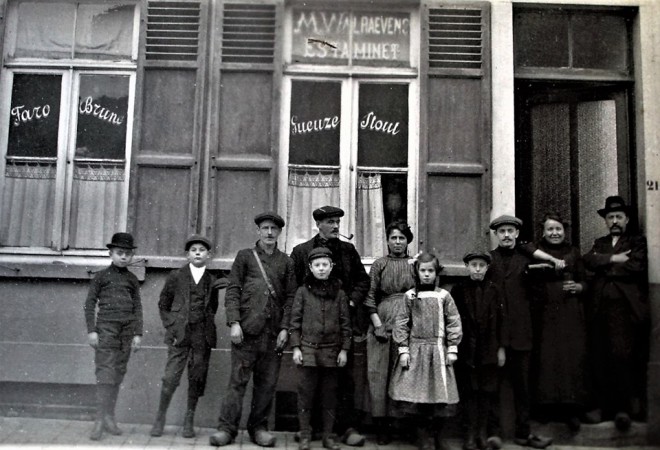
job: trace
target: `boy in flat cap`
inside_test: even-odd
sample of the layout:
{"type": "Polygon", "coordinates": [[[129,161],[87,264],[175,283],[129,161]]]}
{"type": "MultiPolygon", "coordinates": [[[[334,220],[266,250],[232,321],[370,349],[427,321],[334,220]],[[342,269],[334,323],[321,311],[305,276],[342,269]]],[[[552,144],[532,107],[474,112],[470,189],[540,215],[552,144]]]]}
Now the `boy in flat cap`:
{"type": "Polygon", "coordinates": [[[173,395],[179,384],[184,368],[188,366],[188,395],[182,435],[185,439],[194,437],[194,416],[199,397],[203,396],[205,388],[211,351],[216,345],[217,336],[214,319],[218,306],[217,288],[221,286],[216,277],[207,270],[206,265],[211,256],[212,244],[206,237],[195,234],[187,239],[184,246],[188,264],[170,273],[161,292],[158,305],[161,319],[166,331],[165,342],[168,347],[168,356],[162,383],[160,402],[155,422],[151,430],[151,436],[159,437],[163,434],[167,410],[173,395]]]}
{"type": "Polygon", "coordinates": [[[308,258],[311,274],[306,277],[303,285],[298,288],[292,308],[290,328],[294,364],[299,367],[298,400],[298,412],[300,428],[299,450],[310,450],[312,405],[314,407],[315,393],[319,390],[322,415],[323,447],[332,450],[339,450],[339,445],[333,432],[337,402],[338,388],[338,368],[346,365],[351,342],[351,329],[348,302],[339,279],[330,276],[333,269],[332,254],[327,248],[317,247],[310,251],[308,258]]]}
{"type": "MultiPolygon", "coordinates": [[[[319,233],[308,241],[294,247],[291,256],[294,262],[297,283],[300,287],[311,273],[308,262],[308,255],[314,248],[325,247],[332,252],[333,268],[331,276],[340,280],[342,289],[346,294],[348,301],[354,338],[365,336],[370,322],[367,311],[363,304],[370,285],[370,279],[364,268],[359,255],[353,244],[339,240],[339,230],[340,220],[344,215],[344,211],[338,207],[330,206],[324,206],[312,211],[319,233]]],[[[348,354],[348,362],[343,370],[339,372],[340,381],[339,385],[340,397],[337,428],[342,434],[342,441],[348,445],[355,446],[364,445],[365,437],[357,431],[363,415],[355,408],[355,394],[353,350],[348,354]]],[[[365,373],[356,375],[366,380],[366,368],[365,373]]]]}
{"type": "Polygon", "coordinates": [[[251,375],[254,383],[251,410],[246,427],[253,442],[259,446],[270,447],[275,445],[275,436],[267,431],[267,422],[278,379],[282,353],[287,342],[291,308],[297,287],[293,260],[277,248],[277,240],[285,224],[284,219],[274,212],[266,212],[256,216],[254,220],[259,238],[254,247],[239,251],[233,264],[225,297],[226,316],[232,344],[231,353],[231,371],[228,388],[220,413],[218,431],[210,437],[210,445],[221,446],[230,444],[237,434],[242,412],[243,397],[251,375]]]}
{"type": "Polygon", "coordinates": [[[517,241],[523,221],[511,215],[503,215],[494,219],[490,225],[498,241],[498,247],[490,252],[492,262],[485,278],[497,284],[502,294],[505,313],[501,345],[505,348],[507,373],[512,382],[516,415],[515,435],[514,442],[519,445],[542,449],[553,443],[551,438],[540,436],[532,433],[530,423],[530,390],[529,379],[533,338],[531,304],[531,295],[526,274],[528,265],[534,262],[534,257],[550,262],[557,268],[563,268],[565,262],[555,258],[548,254],[529,245],[517,245],[517,241]]]}
{"type": "Polygon", "coordinates": [[[88,334],[88,342],[95,350],[97,413],[90,439],[100,440],[104,431],[117,436],[122,434],[115,421],[115,407],[120,386],[126,372],[131,350],[138,351],[141,343],[143,322],[139,283],[135,275],[126,269],[133,259],[135,246],[132,234],[120,232],[114,234],[107,246],[112,263],[109,267],[97,273],[92,280],[84,306],[84,310],[88,334]]]}
{"type": "Polygon", "coordinates": [[[487,252],[473,251],[466,254],[463,259],[469,273],[469,277],[454,287],[451,292],[461,318],[463,338],[459,346],[460,357],[455,370],[459,379],[460,396],[466,407],[466,433],[463,448],[467,450],[500,448],[502,444],[499,425],[495,411],[499,408],[498,395],[499,369],[505,362],[505,353],[502,344],[503,298],[495,282],[484,280],[492,259],[487,252]]]}
{"type": "Polygon", "coordinates": [[[647,297],[648,281],[647,277],[648,255],[646,238],[631,232],[629,225],[631,209],[619,195],[606,198],[605,207],[596,211],[604,220],[608,230],[608,235],[596,239],[592,248],[584,257],[586,267],[595,273],[592,287],[593,291],[593,341],[597,366],[594,371],[596,375],[597,397],[606,416],[614,416],[616,427],[622,431],[629,429],[631,424],[632,401],[636,394],[636,385],[644,385],[637,379],[646,372],[644,367],[648,353],[648,306],[647,297]]]}

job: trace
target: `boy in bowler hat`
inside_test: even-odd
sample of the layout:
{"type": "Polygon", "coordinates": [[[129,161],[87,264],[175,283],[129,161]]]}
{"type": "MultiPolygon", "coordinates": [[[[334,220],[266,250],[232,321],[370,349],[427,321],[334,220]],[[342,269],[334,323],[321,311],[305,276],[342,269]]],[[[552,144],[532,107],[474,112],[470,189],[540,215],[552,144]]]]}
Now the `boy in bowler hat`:
{"type": "Polygon", "coordinates": [[[137,351],[140,347],[143,328],[142,308],[138,281],[135,275],[127,269],[133,258],[135,246],[132,234],[121,232],[113,234],[111,241],[107,246],[112,263],[109,267],[97,273],[92,280],[84,306],[89,345],[95,350],[97,412],[90,440],[100,440],[104,431],[117,436],[122,434],[115,421],[115,407],[120,386],[126,372],[131,350],[137,351]]]}
{"type": "Polygon", "coordinates": [[[196,234],[187,239],[184,246],[188,264],[170,273],[161,292],[158,305],[161,319],[166,330],[165,342],[168,346],[168,356],[164,375],[158,412],[150,435],[157,437],[163,434],[167,410],[174,393],[179,384],[184,368],[188,366],[188,396],[182,434],[184,438],[194,438],[194,415],[198,400],[204,393],[209,365],[211,350],[216,344],[217,337],[214,319],[218,308],[217,288],[223,287],[223,279],[218,280],[206,268],[213,246],[206,237],[196,234]]]}

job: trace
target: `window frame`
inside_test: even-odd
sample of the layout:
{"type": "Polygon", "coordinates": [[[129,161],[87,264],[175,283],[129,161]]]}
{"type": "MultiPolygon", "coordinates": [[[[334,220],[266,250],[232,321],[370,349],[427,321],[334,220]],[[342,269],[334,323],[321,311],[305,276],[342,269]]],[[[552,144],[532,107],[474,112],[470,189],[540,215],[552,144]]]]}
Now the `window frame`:
{"type": "MultiPolygon", "coordinates": [[[[22,2],[18,1],[8,3],[3,54],[3,64],[0,70],[0,120],[3,125],[0,130],[0,196],[4,190],[6,178],[5,173],[8,142],[11,101],[14,76],[18,74],[58,74],[62,76],[58,133],[54,206],[53,211],[53,227],[50,246],[0,246],[0,256],[15,261],[9,255],[28,255],[90,257],[107,256],[107,249],[69,249],[73,184],[75,161],[80,82],[81,77],[85,75],[128,76],[128,97],[124,162],[124,178],[121,190],[121,208],[118,228],[124,230],[128,225],[129,201],[133,153],[138,57],[138,46],[140,34],[140,3],[135,0],[119,0],[116,4],[133,6],[133,34],[130,60],[116,61],[66,58],[54,59],[20,57],[9,59],[8,53],[17,33],[17,6],[22,2]]],[[[75,4],[107,4],[101,1],[69,1],[75,4]]],[[[80,264],[88,264],[89,260],[80,260],[80,264]]]]}

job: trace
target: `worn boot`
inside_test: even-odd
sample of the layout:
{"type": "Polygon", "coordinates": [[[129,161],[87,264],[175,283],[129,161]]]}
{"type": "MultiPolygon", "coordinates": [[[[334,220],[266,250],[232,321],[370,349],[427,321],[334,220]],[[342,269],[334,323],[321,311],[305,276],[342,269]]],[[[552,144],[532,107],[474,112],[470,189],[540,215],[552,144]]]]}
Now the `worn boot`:
{"type": "Polygon", "coordinates": [[[334,425],[335,421],[335,409],[322,409],[322,425],[323,437],[322,444],[324,448],[331,450],[339,450],[340,446],[336,436],[333,432],[334,425]]]}
{"type": "Polygon", "coordinates": [[[123,431],[118,428],[115,419],[115,408],[119,390],[119,384],[115,385],[104,385],[106,400],[106,409],[103,418],[103,428],[109,433],[113,435],[121,435],[123,431]]]}
{"type": "Polygon", "coordinates": [[[156,419],[153,425],[151,430],[150,435],[154,437],[160,437],[163,433],[166,420],[166,416],[167,410],[171,401],[174,391],[164,386],[162,387],[160,401],[156,419]]]}
{"type": "Polygon", "coordinates": [[[105,405],[105,397],[104,392],[102,386],[104,385],[97,384],[96,389],[96,401],[97,407],[95,420],[92,431],[90,435],[90,439],[96,441],[101,440],[103,433],[103,420],[105,405]]]}
{"type": "Polygon", "coordinates": [[[188,403],[183,425],[182,437],[187,438],[195,438],[194,425],[194,416],[198,400],[198,396],[188,396],[188,403]]]}
{"type": "Polygon", "coordinates": [[[299,409],[298,413],[299,425],[300,432],[299,433],[299,450],[310,450],[311,446],[312,431],[311,430],[311,416],[312,414],[310,409],[299,409]]]}

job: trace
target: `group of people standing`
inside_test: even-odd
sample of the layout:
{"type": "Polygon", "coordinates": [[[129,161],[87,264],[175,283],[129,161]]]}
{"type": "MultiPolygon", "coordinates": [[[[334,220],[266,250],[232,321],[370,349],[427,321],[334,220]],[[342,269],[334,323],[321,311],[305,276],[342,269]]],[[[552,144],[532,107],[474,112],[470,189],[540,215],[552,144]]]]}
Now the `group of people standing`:
{"type": "MultiPolygon", "coordinates": [[[[286,222],[277,213],[267,212],[255,216],[258,239],[253,247],[238,252],[227,281],[213,277],[205,268],[213,245],[203,236],[193,235],[184,243],[189,263],[169,276],[160,295],[159,308],[166,335],[168,354],[157,417],[150,434],[162,436],[167,408],[187,364],[189,385],[183,436],[194,437],[194,408],[204,391],[211,349],[216,341],[214,318],[219,304],[214,290],[226,287],[225,306],[231,341],[231,368],[228,386],[222,403],[217,432],[210,436],[210,445],[223,446],[232,443],[238,432],[244,395],[250,378],[254,386],[247,430],[254,444],[270,448],[276,444],[275,435],[268,431],[267,422],[275,393],[283,351],[289,344],[296,367],[300,450],[308,450],[317,431],[325,448],[337,450],[341,443],[356,447],[365,443],[362,427],[366,411],[373,417],[379,445],[388,443],[395,426],[416,430],[416,440],[421,450],[439,449],[444,418],[456,415],[460,403],[464,405],[465,450],[501,448],[499,394],[502,379],[509,377],[514,390],[515,443],[543,449],[553,440],[533,433],[529,425],[532,404],[545,405],[551,413],[558,412],[576,432],[585,407],[597,407],[623,431],[630,426],[643,330],[647,317],[644,288],[646,281],[646,241],[627,230],[630,212],[622,198],[614,196],[597,212],[604,218],[610,234],[596,241],[592,250],[584,257],[566,242],[566,222],[556,215],[545,216],[541,241],[521,246],[517,241],[523,221],[513,216],[501,216],[490,222],[499,246],[490,252],[471,250],[463,257],[469,276],[450,291],[438,287],[442,268],[437,257],[429,251],[410,256],[408,248],[414,237],[406,222],[393,222],[386,227],[388,255],[375,261],[368,275],[354,246],[339,239],[339,225],[345,211],[328,205],[312,212],[319,231],[312,239],[295,247],[290,257],[278,249],[277,240],[286,222]],[[366,341],[367,365],[363,375],[354,364],[354,344],[366,341]],[[365,376],[369,395],[355,395],[355,378],[365,376]],[[607,371],[589,369],[608,366],[607,371]]],[[[113,265],[94,278],[85,306],[90,343],[96,350],[99,412],[90,438],[99,440],[103,432],[121,433],[114,421],[113,389],[121,383],[131,347],[140,348],[141,312],[138,284],[126,269],[135,247],[129,233],[117,233],[108,245],[113,265]]]]}

